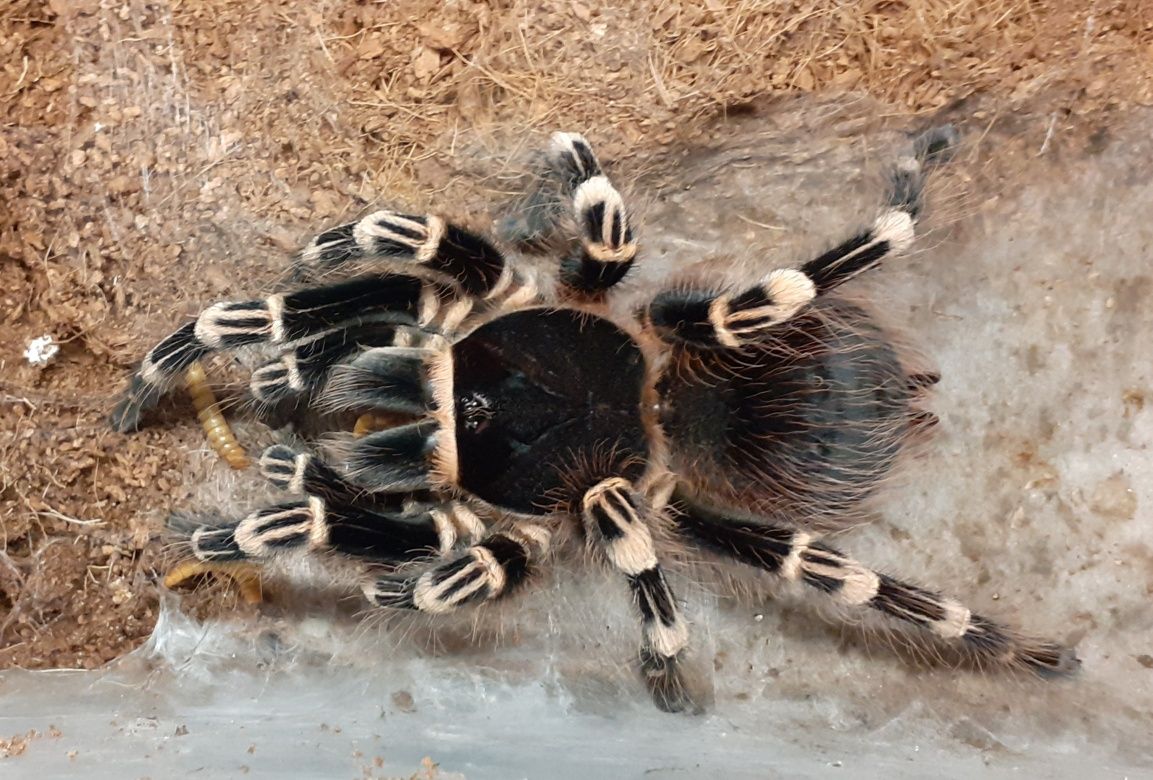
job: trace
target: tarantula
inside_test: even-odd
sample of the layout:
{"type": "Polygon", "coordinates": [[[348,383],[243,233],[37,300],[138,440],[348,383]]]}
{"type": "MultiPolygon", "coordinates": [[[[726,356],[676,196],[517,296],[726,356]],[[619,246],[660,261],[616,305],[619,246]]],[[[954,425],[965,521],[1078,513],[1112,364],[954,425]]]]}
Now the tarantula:
{"type": "Polygon", "coordinates": [[[551,273],[535,278],[488,239],[436,216],[381,211],[319,234],[300,256],[304,269],[340,279],[256,299],[216,303],[149,351],[110,420],[116,430],[130,431],[188,367],[212,351],[267,344],[280,354],[252,373],[250,390],[258,409],[337,416],[370,412],[393,415],[392,426],[309,453],[275,444],[258,461],[263,476],[295,497],[234,520],[190,527],[191,553],[202,562],[265,561],[290,553],[328,554],[361,563],[363,594],[375,605],[437,614],[506,597],[544,566],[556,532],[568,522],[629,582],[642,626],[639,667],[656,704],[667,711],[696,708],[680,663],[690,633],[661,565],[706,556],[811,587],[843,607],[871,610],[913,627],[976,664],[1016,666],[1044,675],[1071,673],[1079,664],[1073,652],[1054,642],[1026,637],[943,596],[877,572],[819,540],[830,519],[853,513],[890,470],[912,433],[936,420],[915,402],[938,377],[906,370],[883,332],[860,309],[831,295],[838,286],[910,246],[927,169],[946,154],[956,134],[948,127],[921,134],[891,175],[887,203],[872,225],[797,269],[770,270],[748,288],[670,286],[623,312],[611,304],[638,258],[638,244],[626,205],[581,134],[555,133],[547,150],[538,190],[514,242],[526,252],[560,236],[561,258],[551,273]],[[541,192],[558,194],[564,209],[548,208],[541,192]]]}

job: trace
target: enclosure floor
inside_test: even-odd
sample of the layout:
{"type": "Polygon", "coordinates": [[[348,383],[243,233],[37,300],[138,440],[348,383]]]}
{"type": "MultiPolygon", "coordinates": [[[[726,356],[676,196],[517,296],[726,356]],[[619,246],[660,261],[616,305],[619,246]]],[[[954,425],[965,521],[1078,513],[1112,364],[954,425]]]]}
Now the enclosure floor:
{"type": "MultiPolygon", "coordinates": [[[[1004,171],[1022,154],[1021,172],[995,186],[988,170],[973,168],[971,145],[938,181],[920,250],[853,288],[944,376],[930,406],[942,419],[934,440],[890,488],[874,523],[837,540],[861,560],[956,594],[986,613],[1079,646],[1085,669],[1077,679],[1055,683],[918,668],[892,659],[882,642],[862,645],[813,618],[805,604],[719,602],[683,579],[676,582],[693,624],[695,665],[711,691],[708,715],[696,719],[653,711],[628,666],[635,629],[623,588],[599,575],[565,570],[507,609],[498,625],[463,623],[432,640],[410,624],[357,623],[320,602],[278,605],[201,624],[169,610],[146,647],[103,672],[10,672],[0,678],[0,733],[18,734],[19,768],[29,776],[70,770],[101,778],[203,771],[213,776],[393,776],[420,771],[445,777],[658,776],[805,777],[843,770],[857,777],[1075,776],[1130,777],[1153,770],[1152,554],[1149,530],[1151,413],[1144,404],[1151,380],[1147,349],[1153,330],[1148,252],[1153,236],[1147,115],[1136,114],[1090,154],[1040,162],[1010,134],[991,133],[984,141],[1003,144],[1004,171]],[[427,755],[440,769],[419,767],[427,755]]],[[[877,196],[879,164],[898,143],[895,133],[849,134],[856,120],[800,106],[731,123],[710,147],[690,150],[645,206],[647,277],[731,254],[750,264],[784,264],[851,224],[877,196]]],[[[196,501],[225,505],[245,483],[205,456],[196,501]]]]}
{"type": "MultiPolygon", "coordinates": [[[[806,93],[872,105],[849,136],[886,122],[907,125],[942,112],[977,143],[968,173],[990,172],[977,197],[990,200],[1032,164],[1037,176],[1060,179],[1060,161],[1106,144],[1135,106],[1153,105],[1153,69],[1146,67],[1151,31],[1142,4],[1121,0],[996,0],[842,5],[802,0],[782,9],[776,3],[700,3],[654,0],[626,4],[515,0],[498,11],[486,3],[404,0],[384,3],[316,4],[277,0],[255,4],[218,0],[126,2],[12,0],[0,5],[0,558],[0,668],[96,668],[144,642],[157,618],[155,573],[163,568],[162,520],[174,508],[187,507],[211,465],[187,405],[176,402],[145,431],[130,437],[111,434],[104,419],[132,367],[157,337],[211,301],[261,290],[284,271],[287,255],[318,229],[382,206],[440,210],[484,228],[488,205],[506,200],[512,185],[504,164],[559,127],[586,131],[624,182],[647,181],[627,194],[643,212],[662,173],[674,173],[683,153],[724,134],[727,120],[806,93]],[[32,339],[53,336],[62,350],[48,367],[29,365],[23,353],[32,339]],[[991,131],[1023,145],[992,143],[991,131]]],[[[209,589],[185,604],[204,615],[237,609],[227,590],[209,589]]],[[[790,231],[760,230],[749,242],[750,251],[789,240],[790,231]]],[[[757,228],[733,217],[734,237],[757,228]]],[[[814,201],[839,203],[836,189],[814,201]]]]}
{"type": "MultiPolygon", "coordinates": [[[[0,11],[0,663],[0,769],[4,777],[564,777],[698,777],[1144,776],[1153,772],[1153,474],[1150,346],[1153,341],[1153,175],[1151,29],[1143,4],[1123,0],[955,1],[847,5],[804,0],[784,19],[773,4],[652,2],[609,4],[514,0],[505,14],[479,2],[301,3],[10,0],[0,11]],[[930,210],[916,253],[850,286],[942,380],[929,404],[942,423],[877,504],[875,522],[836,540],[860,560],[960,597],[979,611],[1080,647],[1083,675],[1057,683],[925,669],[893,659],[886,644],[816,620],[806,603],[721,600],[684,576],[673,579],[693,626],[693,668],[707,694],[708,715],[688,719],[654,712],[629,666],[638,632],[621,582],[568,569],[490,619],[443,628],[362,618],[359,601],[299,600],[274,582],[270,605],[247,607],[224,581],[173,597],[156,584],[171,559],[162,525],[171,511],[193,507],[235,514],[264,496],[251,474],[232,474],[209,450],[184,399],[177,397],[133,437],[111,433],[104,418],[136,361],[162,335],[210,302],[264,291],[311,232],[379,207],[436,208],[482,229],[513,187],[507,165],[557,128],[583,131],[594,141],[636,212],[644,247],[638,282],[739,262],[751,273],[804,260],[873,216],[883,171],[905,130],[947,120],[958,124],[965,144],[929,194],[930,210]],[[27,343],[48,333],[62,351],[46,368],[25,361],[27,343]]],[[[259,427],[239,421],[238,435],[253,450],[270,439],[259,427]]],[[[223,359],[209,366],[222,384],[242,373],[223,359]]]]}

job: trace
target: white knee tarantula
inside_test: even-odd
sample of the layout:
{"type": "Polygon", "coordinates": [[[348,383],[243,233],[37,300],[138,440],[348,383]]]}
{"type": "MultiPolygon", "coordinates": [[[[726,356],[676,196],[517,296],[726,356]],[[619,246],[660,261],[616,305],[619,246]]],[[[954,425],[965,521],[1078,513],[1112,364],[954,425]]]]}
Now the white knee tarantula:
{"type": "Polygon", "coordinates": [[[391,413],[400,423],[316,454],[273,445],[260,458],[261,473],[294,497],[231,522],[203,524],[190,532],[191,551],[202,562],[264,561],[296,550],[362,562],[364,595],[375,605],[437,614],[509,596],[544,565],[554,531],[571,521],[629,583],[643,624],[639,666],[657,705],[670,711],[695,707],[679,666],[690,635],[657,557],[664,540],[686,558],[711,557],[809,586],[844,607],[869,609],[911,626],[979,666],[1001,664],[1050,675],[1076,670],[1076,655],[1054,642],[1025,637],[953,600],[872,570],[818,539],[825,519],[854,511],[888,473],[912,431],[936,419],[913,405],[935,375],[905,371],[887,338],[859,309],[829,295],[837,286],[909,247],[920,205],[924,169],[945,154],[954,137],[948,128],[923,134],[893,174],[886,208],[871,226],[797,269],[771,270],[748,289],[665,288],[625,318],[608,305],[637,258],[637,244],[625,205],[583,136],[558,132],[544,156],[543,188],[566,203],[562,214],[537,197],[514,243],[525,252],[569,230],[558,272],[542,282],[532,281],[490,241],[437,217],[381,211],[320,234],[303,253],[304,267],[342,278],[253,300],[217,303],[151,349],[112,417],[113,428],[130,431],[191,364],[212,351],[270,344],[280,355],[253,373],[250,391],[258,407],[299,420],[303,414],[391,413]]]}

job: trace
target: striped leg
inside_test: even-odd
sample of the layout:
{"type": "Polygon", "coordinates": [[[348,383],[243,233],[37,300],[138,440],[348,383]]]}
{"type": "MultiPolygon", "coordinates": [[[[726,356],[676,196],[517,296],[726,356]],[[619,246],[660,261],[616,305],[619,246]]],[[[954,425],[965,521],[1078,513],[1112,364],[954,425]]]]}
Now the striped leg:
{"type": "Polygon", "coordinates": [[[951,126],[928,131],[914,140],[914,156],[901,161],[892,175],[886,209],[869,227],[797,269],[773,270],[758,284],[748,289],[729,293],[716,293],[704,291],[670,291],[658,295],[648,306],[648,319],[663,338],[709,348],[738,348],[757,341],[771,328],[793,317],[816,296],[825,294],[852,278],[877,266],[884,258],[902,254],[914,240],[914,223],[920,213],[925,169],[943,160],[957,138],[951,126]]]}
{"type": "Polygon", "coordinates": [[[581,293],[594,293],[606,290],[621,281],[633,264],[637,249],[628,213],[621,196],[604,173],[590,145],[582,135],[571,133],[556,133],[552,138],[549,151],[550,162],[563,178],[566,191],[571,192],[572,207],[581,246],[575,254],[562,262],[561,279],[567,286],[581,293]]]}
{"type": "Polygon", "coordinates": [[[338,503],[353,503],[386,512],[402,512],[414,504],[427,505],[435,503],[431,492],[422,490],[369,491],[364,487],[347,480],[321,458],[309,452],[298,452],[285,445],[272,445],[263,452],[258,462],[260,473],[274,486],[291,494],[315,496],[327,502],[338,503]]]}
{"type": "Polygon", "coordinates": [[[129,389],[113,411],[110,422],[114,430],[127,431],[137,429],[142,411],[155,405],[191,364],[212,352],[254,344],[285,345],[374,317],[384,317],[406,324],[428,324],[437,313],[443,288],[415,277],[398,275],[360,277],[330,285],[299,290],[255,300],[217,303],[204,310],[197,318],[166,338],[150,351],[133,377],[129,389]]]}
{"type": "Polygon", "coordinates": [[[300,262],[306,270],[331,271],[354,262],[379,259],[414,263],[452,278],[466,294],[484,298],[497,284],[505,270],[506,262],[502,254],[486,239],[433,215],[408,215],[386,210],[372,213],[358,221],[333,228],[317,236],[301,253],[300,262]]]}
{"type": "Polygon", "coordinates": [[[709,348],[737,348],[756,341],[770,328],[793,317],[816,296],[815,283],[803,272],[790,269],[772,271],[760,284],[739,293],[717,294],[701,291],[667,291],[656,296],[648,306],[648,318],[660,336],[667,341],[682,342],[709,348]]]}
{"type": "Polygon", "coordinates": [[[688,643],[688,627],[677,607],[676,602],[658,561],[649,529],[645,521],[651,508],[624,478],[610,478],[599,483],[585,493],[582,504],[583,519],[588,534],[599,543],[611,565],[627,577],[641,616],[643,637],[640,658],[641,672],[656,704],[665,711],[698,710],[691,699],[678,666],[682,652],[688,643]]]}
{"type": "Polygon", "coordinates": [[[845,607],[867,608],[923,630],[959,652],[978,666],[995,665],[1026,669],[1043,677],[1060,676],[1075,672],[1080,664],[1073,650],[1051,641],[1029,637],[975,613],[957,601],[872,570],[801,531],[719,516],[693,507],[676,519],[680,530],[701,546],[791,581],[798,581],[823,593],[845,607]]]}
{"type": "Polygon", "coordinates": [[[250,393],[260,408],[271,408],[286,401],[298,398],[308,398],[323,386],[333,366],[361,349],[394,346],[408,343],[411,331],[405,328],[383,323],[365,323],[328,331],[317,337],[294,345],[287,349],[276,359],[256,369],[250,378],[250,393]]]}
{"type": "Polygon", "coordinates": [[[526,522],[519,522],[506,529],[490,533],[459,556],[422,570],[397,572],[370,578],[361,586],[367,599],[377,606],[416,610],[430,614],[445,614],[465,605],[473,605],[495,600],[511,593],[531,575],[534,564],[544,557],[548,549],[551,534],[544,527],[526,522]]]}
{"type": "Polygon", "coordinates": [[[484,534],[483,522],[461,502],[430,503],[418,494],[394,494],[389,502],[360,494],[318,459],[280,446],[269,448],[261,458],[262,471],[275,483],[297,492],[314,487],[322,495],[309,494],[260,509],[234,523],[207,525],[179,515],[169,521],[174,530],[187,533],[193,558],[179,564],[165,576],[165,586],[174,588],[199,575],[222,574],[236,581],[248,603],[261,602],[260,565],[284,553],[329,552],[368,562],[398,564],[434,555],[447,556],[459,542],[472,543],[484,534]]]}
{"type": "Polygon", "coordinates": [[[220,527],[203,526],[193,532],[190,539],[193,555],[199,560],[207,562],[266,561],[281,553],[330,549],[368,560],[402,562],[426,555],[441,548],[443,540],[430,513],[426,511],[409,515],[387,514],[354,506],[331,503],[313,495],[285,501],[253,512],[233,525],[220,527]]]}
{"type": "Polygon", "coordinates": [[[447,556],[460,542],[471,543],[484,534],[483,523],[463,503],[451,502],[436,505],[409,502],[403,509],[388,511],[378,505],[307,495],[262,508],[230,525],[199,525],[190,534],[192,553],[196,559],[208,563],[268,560],[286,552],[333,552],[365,561],[402,563],[432,555],[447,556]]]}

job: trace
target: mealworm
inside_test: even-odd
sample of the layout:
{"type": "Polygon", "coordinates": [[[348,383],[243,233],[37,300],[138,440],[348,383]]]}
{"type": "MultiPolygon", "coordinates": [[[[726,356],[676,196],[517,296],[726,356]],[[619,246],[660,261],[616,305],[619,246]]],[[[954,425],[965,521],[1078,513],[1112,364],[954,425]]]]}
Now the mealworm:
{"type": "Polygon", "coordinates": [[[379,412],[369,412],[359,416],[354,424],[353,433],[354,437],[359,438],[371,433],[389,429],[403,423],[403,418],[398,415],[379,412]]]}
{"type": "Polygon", "coordinates": [[[198,576],[205,575],[223,576],[232,580],[237,586],[244,601],[249,604],[260,604],[263,600],[263,593],[261,579],[258,565],[242,562],[218,562],[212,563],[195,560],[186,560],[177,564],[165,575],[163,583],[166,588],[175,588],[198,576]]]}
{"type": "Polygon", "coordinates": [[[194,362],[188,368],[185,376],[187,388],[204,431],[211,446],[233,469],[241,470],[249,467],[250,461],[243,447],[235,437],[222,412],[218,402],[209,384],[202,365],[198,362],[194,362]]]}

